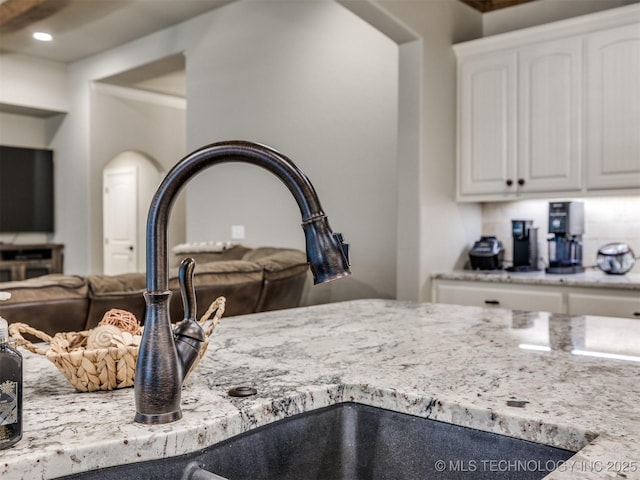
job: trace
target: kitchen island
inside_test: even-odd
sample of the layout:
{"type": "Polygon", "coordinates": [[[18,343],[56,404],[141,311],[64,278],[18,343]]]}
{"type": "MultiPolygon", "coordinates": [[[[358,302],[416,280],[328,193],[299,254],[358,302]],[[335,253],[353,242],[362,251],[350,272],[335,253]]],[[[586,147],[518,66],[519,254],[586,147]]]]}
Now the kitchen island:
{"type": "Polygon", "coordinates": [[[226,318],[215,331],[206,354],[183,388],[183,418],[175,423],[153,426],[135,424],[133,389],[79,394],[46,358],[25,352],[24,438],[14,447],[0,452],[0,479],[48,479],[103,467],[174,456],[198,450],[248,430],[295,414],[342,402],[356,402],[537,442],[579,452],[547,477],[553,479],[640,478],[640,321],[617,318],[578,316],[375,299],[346,302],[226,318]],[[226,392],[239,385],[257,388],[257,396],[232,398],[226,392]]]}

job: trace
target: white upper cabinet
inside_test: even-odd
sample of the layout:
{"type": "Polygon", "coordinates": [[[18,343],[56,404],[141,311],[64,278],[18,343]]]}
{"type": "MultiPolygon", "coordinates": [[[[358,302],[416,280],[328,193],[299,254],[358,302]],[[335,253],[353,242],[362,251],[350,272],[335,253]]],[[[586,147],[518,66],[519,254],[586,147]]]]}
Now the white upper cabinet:
{"type": "Polygon", "coordinates": [[[485,201],[556,196],[586,195],[614,189],[626,189],[624,193],[640,190],[640,5],[636,4],[563,21],[459,44],[454,47],[458,60],[458,167],[457,198],[462,201],[485,201]]]}
{"type": "Polygon", "coordinates": [[[482,194],[500,192],[508,194],[514,191],[514,179],[517,175],[515,162],[516,154],[516,143],[517,57],[514,51],[487,55],[472,59],[461,66],[459,96],[461,105],[459,119],[458,142],[460,150],[461,169],[459,171],[459,190],[465,194],[482,194]]]}
{"type": "Polygon", "coordinates": [[[581,151],[582,63],[582,38],[570,38],[562,40],[547,42],[519,49],[518,139],[517,159],[518,169],[518,189],[523,192],[576,191],[582,187],[581,151]]]}
{"type": "Polygon", "coordinates": [[[546,192],[562,190],[579,190],[581,186],[581,131],[580,116],[582,84],[581,65],[581,38],[543,43],[524,48],[485,54],[465,60],[460,66],[459,99],[459,192],[463,195],[497,194],[505,198],[511,198],[527,192],[546,192]]]}
{"type": "Polygon", "coordinates": [[[587,85],[588,99],[587,136],[588,166],[587,187],[595,189],[608,188],[640,188],[640,23],[595,33],[587,37],[587,56],[588,68],[587,85]]]}

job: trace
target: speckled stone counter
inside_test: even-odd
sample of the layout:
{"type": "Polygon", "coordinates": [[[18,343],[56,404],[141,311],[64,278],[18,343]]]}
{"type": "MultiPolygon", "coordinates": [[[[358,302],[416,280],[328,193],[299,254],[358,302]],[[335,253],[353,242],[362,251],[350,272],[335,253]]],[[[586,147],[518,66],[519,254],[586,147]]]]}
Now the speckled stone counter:
{"type": "Polygon", "coordinates": [[[47,359],[25,352],[25,392],[24,437],[16,446],[0,452],[0,479],[46,479],[102,467],[177,455],[201,449],[246,430],[298,413],[349,400],[539,442],[579,452],[557,470],[549,474],[549,479],[640,478],[640,321],[599,317],[580,317],[445,305],[419,304],[382,300],[361,300],[222,319],[201,364],[185,384],[182,401],[184,417],[178,422],[154,427],[134,423],[133,389],[95,393],[77,393],[47,359]],[[227,390],[238,385],[255,386],[258,395],[241,399],[228,397],[227,390]]]}
{"type": "Polygon", "coordinates": [[[476,270],[458,270],[450,272],[433,274],[433,278],[446,280],[477,281],[492,283],[505,283],[539,285],[556,285],[613,289],[630,290],[640,291],[640,274],[610,275],[598,270],[587,270],[583,273],[575,274],[548,274],[543,271],[529,272],[510,272],[503,270],[484,271],[476,270]]]}

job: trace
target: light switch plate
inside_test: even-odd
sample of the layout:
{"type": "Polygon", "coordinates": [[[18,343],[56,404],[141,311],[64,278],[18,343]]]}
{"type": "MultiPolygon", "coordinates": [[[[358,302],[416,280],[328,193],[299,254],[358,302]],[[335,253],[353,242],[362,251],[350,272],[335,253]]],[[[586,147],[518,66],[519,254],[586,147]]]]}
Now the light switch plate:
{"type": "Polygon", "coordinates": [[[243,225],[232,225],[231,228],[231,239],[234,240],[244,240],[245,238],[245,226],[243,225]]]}

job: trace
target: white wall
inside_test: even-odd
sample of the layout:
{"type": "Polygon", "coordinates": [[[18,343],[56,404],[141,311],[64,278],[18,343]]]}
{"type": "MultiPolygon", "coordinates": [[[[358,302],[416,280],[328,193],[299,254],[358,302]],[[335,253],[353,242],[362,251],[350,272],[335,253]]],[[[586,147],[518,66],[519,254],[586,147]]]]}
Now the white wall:
{"type": "Polygon", "coordinates": [[[476,37],[481,31],[481,15],[460,2],[421,2],[389,0],[378,2],[386,11],[421,37],[421,45],[419,63],[420,88],[419,97],[412,100],[419,103],[420,115],[419,135],[420,153],[416,164],[404,165],[402,174],[405,180],[403,191],[407,188],[415,200],[403,203],[405,224],[412,219],[417,227],[417,236],[405,245],[409,253],[404,254],[403,272],[399,272],[405,284],[405,290],[399,297],[416,300],[430,300],[430,274],[437,271],[449,270],[459,263],[465,251],[479,234],[481,227],[481,213],[479,205],[464,205],[455,202],[456,108],[456,61],[451,44],[476,37]],[[411,292],[411,283],[416,291],[411,292]],[[412,258],[415,265],[409,265],[412,258]]]}
{"type": "MultiPolygon", "coordinates": [[[[239,1],[221,8],[209,17],[211,27],[186,51],[188,104],[188,143],[192,149],[219,140],[242,139],[271,145],[292,159],[310,178],[334,229],[343,233],[352,246],[353,276],[348,279],[312,288],[308,301],[313,303],[359,297],[396,297],[396,272],[398,48],[394,42],[341,6],[331,1],[299,2],[261,2],[239,1]]],[[[300,213],[292,196],[274,175],[256,167],[239,164],[225,164],[204,172],[194,179],[187,189],[187,240],[192,241],[229,240],[231,225],[240,224],[246,227],[246,244],[251,246],[274,245],[304,248],[304,238],[300,223],[300,213]]]]}
{"type": "Polygon", "coordinates": [[[49,140],[47,133],[47,119],[45,118],[0,112],[0,144],[4,145],[34,148],[48,148],[49,140]]]}
{"type": "Polygon", "coordinates": [[[66,112],[69,108],[68,95],[67,66],[64,64],[11,53],[5,53],[0,56],[0,103],[55,112],[66,112]]]}

